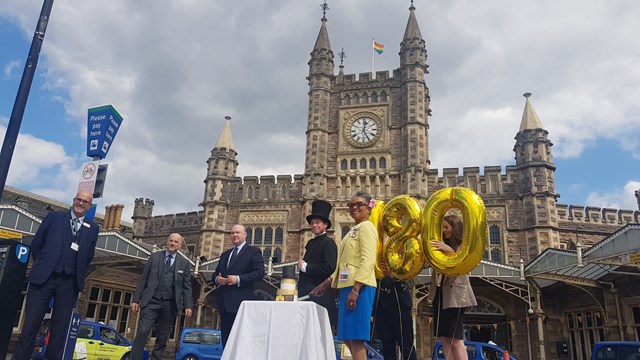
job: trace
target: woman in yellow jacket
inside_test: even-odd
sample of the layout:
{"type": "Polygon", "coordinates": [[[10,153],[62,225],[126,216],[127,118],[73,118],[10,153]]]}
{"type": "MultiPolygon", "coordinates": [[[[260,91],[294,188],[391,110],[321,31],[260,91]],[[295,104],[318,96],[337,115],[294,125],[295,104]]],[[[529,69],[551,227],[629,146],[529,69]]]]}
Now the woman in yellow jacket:
{"type": "Polygon", "coordinates": [[[338,319],[338,339],[343,340],[348,347],[354,360],[366,360],[367,356],[364,341],[370,341],[371,325],[370,321],[375,295],[376,282],[374,268],[378,235],[374,224],[368,220],[371,210],[375,205],[375,200],[367,193],[358,191],[353,195],[351,200],[348,204],[350,215],[355,220],[355,224],[343,238],[339,247],[337,266],[333,274],[326,280],[311,291],[310,295],[322,295],[329,285],[340,290],[340,301],[338,319]]]}

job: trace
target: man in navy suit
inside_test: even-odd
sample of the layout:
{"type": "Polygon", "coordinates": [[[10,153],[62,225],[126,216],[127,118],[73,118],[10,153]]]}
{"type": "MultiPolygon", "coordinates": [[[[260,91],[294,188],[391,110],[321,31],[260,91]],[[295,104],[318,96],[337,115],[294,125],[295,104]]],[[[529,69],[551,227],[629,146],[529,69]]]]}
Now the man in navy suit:
{"type": "Polygon", "coordinates": [[[222,253],[217,267],[214,273],[214,281],[219,287],[217,291],[218,310],[221,318],[221,327],[223,348],[225,346],[232,328],[241,302],[254,299],[254,283],[261,281],[264,275],[264,262],[261,249],[246,244],[247,234],[243,225],[236,224],[231,229],[231,239],[234,247],[222,253]]]}
{"type": "Polygon", "coordinates": [[[166,250],[153,253],[148,259],[132,299],[131,310],[135,312],[141,311],[138,326],[131,353],[131,359],[136,360],[143,359],[144,346],[153,326],[157,322],[156,333],[156,339],[151,357],[151,359],[158,360],[163,359],[167,341],[178,312],[184,308],[186,318],[192,316],[192,300],[191,271],[189,262],[177,253],[182,246],[184,240],[179,233],[172,233],[167,239],[166,250]]]}
{"type": "Polygon", "coordinates": [[[25,313],[25,322],[12,360],[26,360],[31,358],[36,334],[53,298],[53,304],[49,341],[44,359],[62,359],[69,321],[79,293],[83,289],[88,266],[93,258],[99,230],[98,225],[85,219],[85,214],[92,207],[93,194],[88,191],[81,191],[76,194],[71,211],[52,212],[47,215],[38,229],[32,241],[31,248],[33,263],[29,275],[29,283],[25,313]]]}

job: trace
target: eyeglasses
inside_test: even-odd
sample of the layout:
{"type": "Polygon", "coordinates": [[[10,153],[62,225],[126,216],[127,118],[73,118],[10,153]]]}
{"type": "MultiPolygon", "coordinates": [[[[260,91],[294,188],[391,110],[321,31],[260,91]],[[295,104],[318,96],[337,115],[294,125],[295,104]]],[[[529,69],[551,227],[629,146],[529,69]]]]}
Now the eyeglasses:
{"type": "Polygon", "coordinates": [[[361,201],[359,201],[355,203],[349,203],[346,205],[350,208],[366,206],[367,204],[361,201]]]}
{"type": "Polygon", "coordinates": [[[87,200],[81,199],[76,197],[76,198],[72,199],[76,202],[83,205],[88,205],[92,203],[92,202],[87,200]]]}

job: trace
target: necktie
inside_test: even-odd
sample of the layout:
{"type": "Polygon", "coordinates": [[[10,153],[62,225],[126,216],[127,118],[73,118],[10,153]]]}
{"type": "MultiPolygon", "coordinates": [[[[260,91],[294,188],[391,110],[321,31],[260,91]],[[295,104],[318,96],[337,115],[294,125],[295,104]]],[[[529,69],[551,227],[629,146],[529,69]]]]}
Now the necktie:
{"type": "Polygon", "coordinates": [[[167,267],[170,267],[171,265],[172,256],[170,255],[166,255],[166,261],[165,263],[167,267]]]}
{"type": "Polygon", "coordinates": [[[228,265],[229,264],[230,264],[233,258],[237,255],[238,251],[238,248],[236,247],[234,247],[234,249],[229,259],[228,265]]]}
{"type": "Polygon", "coordinates": [[[73,236],[77,236],[76,235],[78,231],[79,218],[73,218],[72,221],[72,232],[73,236]]]}

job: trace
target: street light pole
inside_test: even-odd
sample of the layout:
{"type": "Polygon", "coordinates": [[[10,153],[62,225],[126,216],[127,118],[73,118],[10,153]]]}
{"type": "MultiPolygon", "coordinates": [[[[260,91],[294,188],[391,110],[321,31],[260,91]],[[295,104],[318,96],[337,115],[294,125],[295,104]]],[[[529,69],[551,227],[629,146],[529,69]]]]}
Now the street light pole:
{"type": "Polygon", "coordinates": [[[15,147],[25,108],[34,75],[49,19],[54,0],[44,0],[43,5],[34,35],[21,80],[5,135],[0,154],[0,198],[2,197],[10,165],[15,147]]]}

